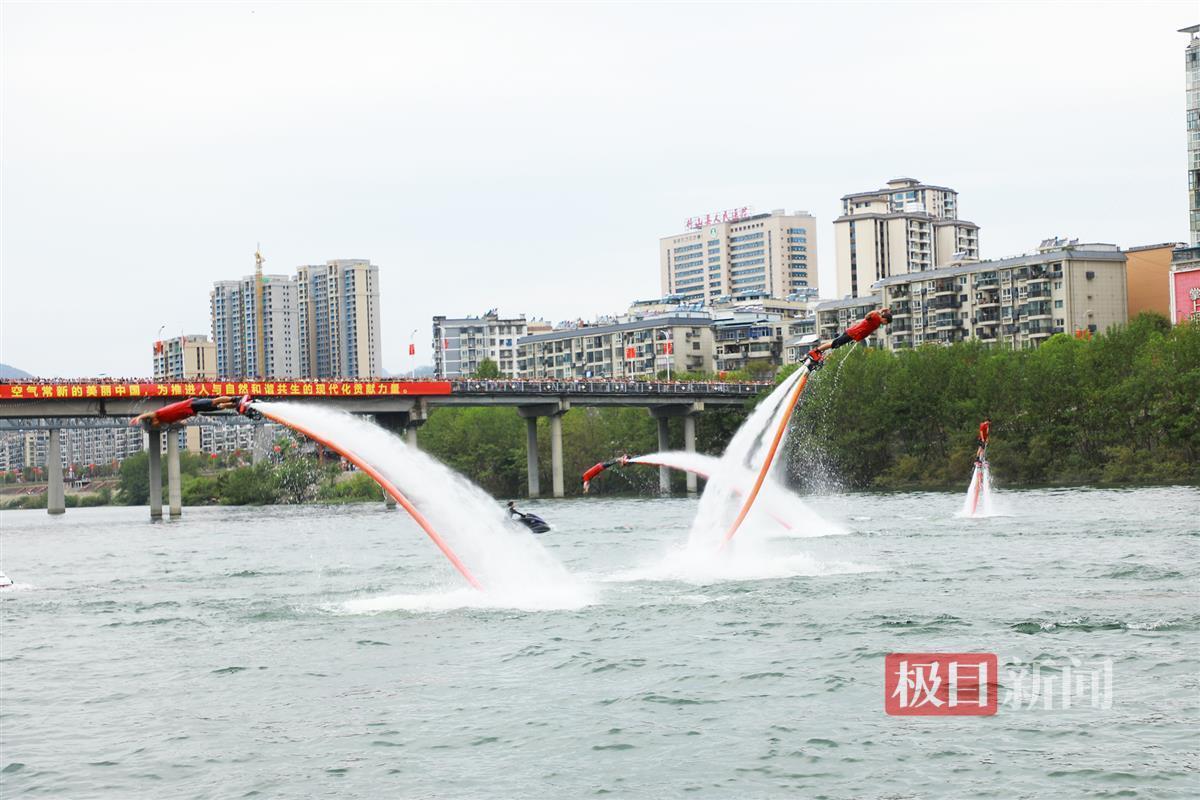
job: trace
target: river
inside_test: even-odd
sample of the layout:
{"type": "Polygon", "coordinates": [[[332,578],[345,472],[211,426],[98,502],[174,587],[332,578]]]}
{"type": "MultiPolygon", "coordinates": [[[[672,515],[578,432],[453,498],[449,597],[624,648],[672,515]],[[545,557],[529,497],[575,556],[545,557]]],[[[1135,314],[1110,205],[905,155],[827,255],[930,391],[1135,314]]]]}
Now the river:
{"type": "Polygon", "coordinates": [[[4,797],[397,798],[770,797],[1198,797],[1197,726],[1200,721],[1200,492],[1189,487],[1130,490],[998,491],[992,518],[960,519],[961,493],[861,494],[812,498],[830,536],[772,538],[749,566],[729,573],[678,566],[697,501],[685,499],[586,499],[526,503],[555,527],[540,541],[578,582],[578,591],[549,605],[480,600],[402,513],[374,505],[335,507],[188,508],[180,521],[151,524],[144,508],[71,509],[62,518],[31,511],[0,513],[0,565],[16,585],[0,593],[0,792],[4,797]],[[992,716],[898,717],[885,714],[884,657],[890,652],[995,652],[999,669],[999,710],[992,716]],[[1053,688],[1029,696],[1033,676],[1061,678],[1067,666],[1104,688],[1099,697],[1053,688]]]}

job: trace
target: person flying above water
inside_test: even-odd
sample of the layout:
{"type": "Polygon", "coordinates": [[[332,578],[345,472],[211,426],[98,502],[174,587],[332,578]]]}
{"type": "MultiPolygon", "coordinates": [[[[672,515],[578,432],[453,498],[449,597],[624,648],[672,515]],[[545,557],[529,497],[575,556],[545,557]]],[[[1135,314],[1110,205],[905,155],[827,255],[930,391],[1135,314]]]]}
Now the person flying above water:
{"type": "Polygon", "coordinates": [[[227,410],[234,410],[238,404],[234,397],[223,396],[214,398],[191,398],[167,405],[156,410],[143,413],[129,421],[131,426],[142,424],[152,428],[177,423],[198,414],[227,410]]]}
{"type": "Polygon", "coordinates": [[[976,441],[977,448],[976,463],[981,463],[984,459],[989,440],[990,428],[990,416],[986,416],[979,426],[979,435],[976,441]]]}
{"type": "Polygon", "coordinates": [[[629,459],[627,453],[617,458],[595,464],[584,473],[582,477],[582,487],[584,493],[588,493],[591,481],[603,471],[615,465],[625,465],[629,459]]]}
{"type": "Polygon", "coordinates": [[[882,325],[890,324],[892,320],[892,313],[888,307],[870,312],[861,320],[852,325],[836,338],[817,347],[807,353],[802,363],[812,372],[824,365],[824,351],[835,349],[851,342],[860,342],[876,330],[882,325]]]}

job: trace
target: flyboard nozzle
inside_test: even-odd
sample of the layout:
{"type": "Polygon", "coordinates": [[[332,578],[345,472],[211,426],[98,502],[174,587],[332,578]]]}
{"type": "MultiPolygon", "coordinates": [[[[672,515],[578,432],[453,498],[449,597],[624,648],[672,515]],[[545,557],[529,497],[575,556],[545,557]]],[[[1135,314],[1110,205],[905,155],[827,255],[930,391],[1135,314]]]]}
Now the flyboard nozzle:
{"type": "Polygon", "coordinates": [[[237,412],[242,415],[246,415],[252,402],[252,398],[250,394],[245,394],[239,401],[237,405],[237,412]]]}

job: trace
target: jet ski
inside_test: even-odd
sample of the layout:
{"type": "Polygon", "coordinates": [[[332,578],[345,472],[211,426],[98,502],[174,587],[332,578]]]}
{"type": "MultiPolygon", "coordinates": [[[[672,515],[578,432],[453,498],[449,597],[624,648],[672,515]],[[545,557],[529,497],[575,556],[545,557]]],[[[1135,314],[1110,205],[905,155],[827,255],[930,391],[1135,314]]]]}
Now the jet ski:
{"type": "Polygon", "coordinates": [[[6,589],[12,587],[13,583],[4,573],[0,572],[0,589],[6,589]]]}
{"type": "Polygon", "coordinates": [[[515,509],[514,502],[510,501],[507,507],[510,517],[529,528],[531,532],[539,534],[548,532],[552,529],[547,522],[539,516],[531,513],[524,513],[515,509]]]}

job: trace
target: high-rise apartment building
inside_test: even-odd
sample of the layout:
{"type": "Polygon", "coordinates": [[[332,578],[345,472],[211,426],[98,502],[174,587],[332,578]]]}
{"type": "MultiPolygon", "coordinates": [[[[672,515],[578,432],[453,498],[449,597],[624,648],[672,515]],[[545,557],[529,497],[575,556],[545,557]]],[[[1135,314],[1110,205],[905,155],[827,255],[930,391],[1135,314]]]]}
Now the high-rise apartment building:
{"type": "Polygon", "coordinates": [[[782,299],[799,294],[807,296],[818,288],[816,221],[807,211],[797,211],[789,214],[782,210],[752,215],[747,208],[742,208],[687,220],[688,232],[660,238],[660,275],[663,294],[679,298],[685,302],[708,304],[720,298],[769,297],[782,299]]]}
{"type": "Polygon", "coordinates": [[[218,376],[216,346],[206,335],[186,335],[154,343],[153,372],[155,380],[215,380],[218,376]]]}
{"type": "Polygon", "coordinates": [[[263,377],[264,378],[300,378],[299,357],[297,288],[296,281],[284,275],[262,275],[261,308],[256,308],[255,276],[247,276],[240,280],[216,282],[210,296],[213,343],[215,347],[217,376],[223,378],[263,377]],[[261,347],[258,339],[261,322],[261,347]]]}
{"type": "MultiPolygon", "coordinates": [[[[1194,25],[1179,30],[1190,35],[1189,43],[1185,50],[1185,101],[1188,150],[1187,156],[1189,223],[1190,245],[1175,248],[1172,255],[1173,271],[1192,271],[1200,269],[1200,35],[1200,25],[1194,25]]],[[[1175,304],[1172,300],[1172,314],[1178,313],[1175,304]]],[[[1176,279],[1172,275],[1172,290],[1174,293],[1176,279]]]]}
{"type": "Polygon", "coordinates": [[[958,192],[946,187],[927,185],[910,178],[898,178],[888,182],[884,189],[842,196],[842,215],[834,221],[839,297],[853,297],[872,293],[872,285],[880,279],[938,268],[953,262],[979,258],[978,225],[958,218],[958,192]]]}
{"type": "Polygon", "coordinates": [[[501,374],[507,377],[518,377],[517,340],[528,333],[528,324],[524,315],[512,318],[501,318],[494,309],[479,317],[449,318],[442,316],[433,316],[433,344],[435,377],[442,379],[474,376],[483,360],[489,359],[496,364],[501,374]]]}
{"type": "Polygon", "coordinates": [[[1035,346],[1056,333],[1091,335],[1128,320],[1128,296],[1125,255],[1116,245],[1079,243],[1056,238],[1044,241],[1035,253],[1009,258],[965,264],[883,278],[875,285],[880,304],[891,308],[894,322],[878,331],[889,349],[900,349],[927,343],[950,343],[970,338],[1014,348],[1035,346]]]}
{"type": "Polygon", "coordinates": [[[382,374],[379,298],[379,269],[367,260],[357,259],[328,260],[324,265],[302,266],[297,269],[296,283],[298,310],[298,367],[300,376],[307,378],[376,378],[382,374]]]}

